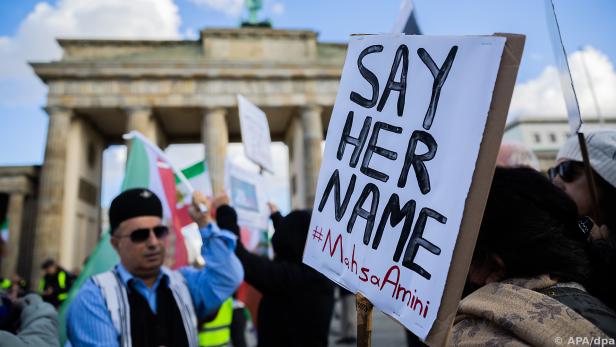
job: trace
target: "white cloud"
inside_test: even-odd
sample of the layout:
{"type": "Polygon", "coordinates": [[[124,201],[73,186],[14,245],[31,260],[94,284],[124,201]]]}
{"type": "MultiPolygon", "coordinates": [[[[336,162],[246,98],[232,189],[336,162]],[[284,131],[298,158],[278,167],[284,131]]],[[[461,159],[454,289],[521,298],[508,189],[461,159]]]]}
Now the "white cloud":
{"type": "Polygon", "coordinates": [[[192,28],[188,28],[184,31],[183,36],[183,38],[189,40],[197,40],[199,37],[199,33],[192,28]]]}
{"type": "MultiPolygon", "coordinates": [[[[592,83],[600,111],[604,116],[616,117],[616,72],[613,64],[606,55],[593,47],[587,46],[583,50],[574,52],[568,57],[572,76],[580,107],[582,118],[595,117],[597,113],[590,86],[584,66],[584,62],[592,83]]],[[[553,66],[548,66],[537,78],[521,84],[516,85],[510,109],[510,121],[520,116],[542,116],[566,118],[566,110],[557,69],[553,66]]]]}
{"type": "Polygon", "coordinates": [[[216,11],[224,13],[231,17],[239,17],[242,13],[244,6],[244,0],[189,0],[196,5],[208,7],[216,11]]]}
{"type": "Polygon", "coordinates": [[[277,2],[273,4],[271,10],[273,14],[278,15],[283,15],[285,11],[285,8],[283,3],[277,2]]]}
{"type": "Polygon", "coordinates": [[[36,77],[26,62],[30,61],[47,61],[61,58],[61,50],[54,39],[58,37],[75,38],[79,37],[96,38],[132,38],[163,39],[179,38],[180,19],[178,9],[173,0],[90,0],[86,1],[76,0],[61,0],[55,5],[40,1],[20,24],[14,37],[0,37],[0,84],[10,86],[5,93],[0,94],[0,106],[8,106],[40,104],[44,101],[45,87],[36,77]]]}

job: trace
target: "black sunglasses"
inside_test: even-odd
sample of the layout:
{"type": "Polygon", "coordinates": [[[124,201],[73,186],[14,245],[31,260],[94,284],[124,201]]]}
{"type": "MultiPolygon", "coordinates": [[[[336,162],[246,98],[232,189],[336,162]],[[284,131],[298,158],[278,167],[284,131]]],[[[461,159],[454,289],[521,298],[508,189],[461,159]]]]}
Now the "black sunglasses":
{"type": "Polygon", "coordinates": [[[583,163],[575,161],[569,160],[563,162],[552,168],[548,169],[547,173],[550,180],[554,180],[558,174],[562,180],[569,183],[573,181],[579,177],[583,172],[583,163]]]}
{"type": "Polygon", "coordinates": [[[142,228],[134,230],[130,234],[122,236],[115,236],[119,238],[129,237],[133,243],[140,243],[146,241],[150,235],[150,231],[153,231],[155,235],[158,239],[162,239],[168,235],[169,231],[168,227],[163,225],[162,225],[151,228],[142,228]]]}

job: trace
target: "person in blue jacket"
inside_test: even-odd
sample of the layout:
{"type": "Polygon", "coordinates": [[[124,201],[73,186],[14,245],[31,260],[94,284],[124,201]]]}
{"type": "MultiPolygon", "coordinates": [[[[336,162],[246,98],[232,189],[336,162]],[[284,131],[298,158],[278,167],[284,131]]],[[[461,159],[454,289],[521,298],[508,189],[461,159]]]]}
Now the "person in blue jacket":
{"type": "Polygon", "coordinates": [[[69,307],[67,323],[67,335],[72,346],[198,346],[197,321],[204,318],[213,312],[237,289],[243,278],[243,268],[234,253],[237,239],[232,233],[220,229],[212,221],[208,212],[199,212],[199,204],[209,205],[209,200],[197,192],[193,197],[193,218],[198,225],[203,242],[202,253],[207,265],[202,269],[187,267],[174,271],[163,266],[165,255],[165,240],[170,230],[162,223],[163,210],[160,199],[150,190],[140,188],[125,191],[114,199],[108,211],[111,229],[111,243],[120,256],[120,263],[110,271],[94,276],[86,282],[69,307]]]}

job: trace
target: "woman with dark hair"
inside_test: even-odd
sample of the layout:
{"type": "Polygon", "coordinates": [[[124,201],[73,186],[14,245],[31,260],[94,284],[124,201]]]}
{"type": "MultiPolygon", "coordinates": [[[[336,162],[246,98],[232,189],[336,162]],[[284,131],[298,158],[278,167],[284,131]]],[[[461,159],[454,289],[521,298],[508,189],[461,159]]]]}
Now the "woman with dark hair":
{"type": "MultiPolygon", "coordinates": [[[[271,241],[275,256],[273,260],[250,253],[243,246],[241,242],[237,243],[236,254],[244,267],[245,281],[260,291],[263,296],[259,306],[257,323],[258,347],[312,347],[327,346],[331,319],[334,306],[334,285],[330,280],[315,270],[302,263],[302,257],[310,222],[311,214],[310,210],[296,210],[283,217],[276,211],[271,216],[276,229],[271,241]]],[[[219,226],[239,234],[239,227],[237,223],[237,215],[234,209],[224,203],[220,203],[221,206],[216,209],[216,218],[219,226]]],[[[224,202],[223,198],[216,201],[224,202]]]]}
{"type": "Polygon", "coordinates": [[[579,336],[605,338],[616,336],[616,314],[596,298],[587,293],[583,285],[590,276],[590,262],[583,234],[578,227],[574,204],[563,191],[551,184],[543,175],[530,168],[496,169],[467,280],[470,287],[478,288],[460,302],[453,330],[452,341],[455,345],[505,345],[509,343],[541,346],[558,344],[557,337],[566,343],[569,338],[579,336]]]}
{"type": "Polygon", "coordinates": [[[593,257],[594,269],[589,290],[613,309],[616,309],[616,270],[616,130],[602,130],[586,133],[586,143],[590,159],[590,165],[595,184],[598,203],[594,210],[577,137],[570,138],[562,147],[557,156],[557,165],[549,170],[548,174],[553,183],[560,188],[575,201],[577,208],[577,215],[581,217],[588,216],[592,221],[587,218],[583,219],[587,225],[591,256],[593,257]]]}

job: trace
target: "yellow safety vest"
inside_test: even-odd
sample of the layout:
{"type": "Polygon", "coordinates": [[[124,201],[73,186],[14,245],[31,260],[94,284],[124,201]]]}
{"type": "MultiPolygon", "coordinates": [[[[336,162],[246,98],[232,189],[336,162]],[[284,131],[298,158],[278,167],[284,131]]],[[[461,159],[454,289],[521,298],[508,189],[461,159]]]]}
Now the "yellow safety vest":
{"type": "MultiPolygon", "coordinates": [[[[58,275],[58,282],[61,289],[66,289],[66,274],[64,271],[60,271],[58,275]]],[[[67,299],[68,295],[68,293],[62,293],[58,294],[58,299],[59,301],[63,301],[67,299]]]]}
{"type": "Polygon", "coordinates": [[[4,289],[9,289],[12,285],[12,284],[11,280],[4,278],[6,279],[3,279],[0,285],[1,288],[4,289]]]}
{"type": "Polygon", "coordinates": [[[233,309],[233,299],[229,297],[221,306],[218,311],[217,315],[214,320],[203,324],[202,328],[199,334],[199,346],[204,347],[217,347],[228,346],[231,334],[230,327],[232,321],[233,309]]]}
{"type": "MultiPolygon", "coordinates": [[[[58,282],[59,286],[62,290],[66,288],[66,279],[67,275],[65,271],[60,271],[58,274],[58,282]]],[[[46,285],[44,277],[40,280],[39,285],[39,293],[43,293],[46,285]]],[[[68,293],[62,293],[58,294],[58,301],[63,301],[67,299],[68,295],[68,293]]]]}

